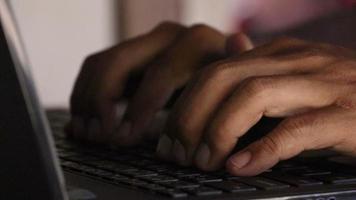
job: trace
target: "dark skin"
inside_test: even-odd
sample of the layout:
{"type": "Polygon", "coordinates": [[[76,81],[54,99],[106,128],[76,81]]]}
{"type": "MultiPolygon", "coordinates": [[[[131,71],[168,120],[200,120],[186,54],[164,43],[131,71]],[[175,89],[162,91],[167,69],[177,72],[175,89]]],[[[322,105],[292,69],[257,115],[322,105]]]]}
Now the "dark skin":
{"type": "Polygon", "coordinates": [[[356,155],[356,83],[356,53],[346,48],[286,38],[277,39],[265,45],[254,48],[246,35],[238,34],[228,38],[214,29],[202,25],[189,28],[170,23],[161,25],[149,33],[122,43],[108,50],[89,57],[84,64],[73,91],[71,102],[72,119],[69,125],[69,132],[72,137],[79,139],[125,146],[137,144],[148,136],[145,131],[156,113],[161,110],[174,91],[188,84],[171,111],[164,130],[161,134],[157,148],[157,155],[163,159],[174,161],[181,165],[194,165],[203,170],[211,171],[225,166],[232,174],[245,176],[256,175],[275,165],[278,161],[288,159],[305,150],[329,148],[345,154],[356,155]],[[244,134],[264,116],[285,118],[274,130],[242,150],[231,154],[240,137],[244,134]],[[124,121],[116,125],[113,106],[120,100],[129,73],[134,70],[143,70],[145,75],[134,95],[129,101],[124,121]],[[215,58],[206,62],[206,57],[215,58]]]}
{"type": "MultiPolygon", "coordinates": [[[[131,145],[137,143],[146,136],[144,132],[154,115],[164,106],[175,90],[183,87],[192,78],[195,73],[206,65],[219,59],[227,57],[227,52],[225,46],[227,37],[212,28],[202,25],[198,25],[191,27],[184,27],[178,24],[168,23],[163,23],[145,35],[129,40],[111,48],[88,57],[85,61],[74,88],[71,99],[71,106],[72,120],[70,124],[71,134],[74,138],[106,143],[109,140],[118,145],[131,145]],[[114,106],[122,98],[130,73],[136,71],[144,72],[144,76],[129,103],[124,121],[119,125],[115,124],[114,106]],[[90,133],[86,134],[89,128],[90,133]]],[[[239,51],[241,49],[251,48],[249,41],[244,35],[237,35],[232,42],[237,44],[229,52],[239,51]]]]}

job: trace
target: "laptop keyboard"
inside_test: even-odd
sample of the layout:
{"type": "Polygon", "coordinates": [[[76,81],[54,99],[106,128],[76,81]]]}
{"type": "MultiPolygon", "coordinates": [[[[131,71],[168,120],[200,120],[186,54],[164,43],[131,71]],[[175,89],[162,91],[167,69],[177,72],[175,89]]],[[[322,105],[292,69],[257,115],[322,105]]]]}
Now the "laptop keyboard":
{"type": "MultiPolygon", "coordinates": [[[[155,150],[153,145],[143,145],[139,147],[112,150],[85,144],[80,144],[73,142],[67,140],[57,134],[56,141],[57,150],[61,163],[62,169],[99,179],[114,184],[124,185],[175,198],[194,196],[204,196],[221,195],[229,193],[240,194],[246,194],[256,192],[281,191],[291,189],[298,189],[345,184],[356,184],[356,175],[351,173],[339,173],[334,170],[320,168],[313,166],[309,166],[304,163],[295,160],[281,162],[276,166],[258,176],[252,177],[243,177],[233,176],[224,171],[210,172],[203,172],[193,168],[181,167],[171,163],[162,162],[155,157],[155,150]]],[[[53,123],[52,128],[59,127],[59,123],[53,123]]]]}
{"type": "Polygon", "coordinates": [[[330,170],[315,168],[296,161],[289,161],[283,162],[270,170],[256,177],[243,177],[233,176],[223,171],[207,173],[193,168],[186,168],[163,162],[155,158],[154,153],[154,149],[149,147],[143,147],[131,149],[108,150],[98,149],[65,141],[65,139],[57,139],[57,145],[58,153],[63,169],[82,174],[98,178],[114,184],[123,184],[176,198],[192,195],[196,196],[219,195],[226,193],[247,193],[257,191],[262,191],[281,190],[293,187],[298,188],[312,187],[324,185],[337,184],[345,184],[356,183],[356,176],[351,174],[343,173],[337,173],[330,170]]]}

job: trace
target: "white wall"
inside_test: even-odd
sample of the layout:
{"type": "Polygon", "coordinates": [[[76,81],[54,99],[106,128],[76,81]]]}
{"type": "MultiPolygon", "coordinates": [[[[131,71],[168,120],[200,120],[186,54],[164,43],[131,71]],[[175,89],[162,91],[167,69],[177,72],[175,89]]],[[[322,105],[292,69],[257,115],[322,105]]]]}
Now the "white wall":
{"type": "Polygon", "coordinates": [[[180,0],[123,0],[122,9],[122,15],[123,17],[121,27],[123,28],[122,32],[124,38],[128,38],[133,37],[146,32],[150,30],[158,24],[163,21],[171,21],[180,22],[180,0]]]}
{"type": "Polygon", "coordinates": [[[47,106],[68,106],[69,95],[83,58],[88,54],[114,44],[117,37],[116,25],[115,0],[13,0],[11,1],[30,60],[37,87],[42,101],[47,106]]]}
{"type": "Polygon", "coordinates": [[[119,37],[118,26],[124,38],[131,37],[145,32],[164,20],[177,21],[185,24],[200,23],[206,23],[225,31],[229,29],[230,10],[231,6],[229,2],[237,0],[114,0],[11,0],[30,60],[37,87],[42,101],[47,107],[52,106],[68,107],[69,96],[76,77],[83,59],[87,55],[116,43],[119,37]],[[119,2],[123,2],[121,12],[118,8],[119,2]],[[124,17],[119,20],[118,15],[124,17]]]}
{"type": "Polygon", "coordinates": [[[203,23],[213,27],[223,32],[230,32],[236,28],[234,22],[234,18],[238,16],[235,12],[237,7],[237,0],[180,0],[182,5],[181,12],[181,19],[182,23],[190,25],[191,24],[199,23],[203,23]]]}
{"type": "Polygon", "coordinates": [[[178,22],[186,25],[190,25],[198,23],[204,23],[224,32],[230,32],[235,29],[236,17],[241,16],[236,13],[237,6],[239,6],[243,0],[123,0],[123,29],[124,37],[127,38],[141,34],[151,29],[162,21],[166,21],[166,20],[178,22]]]}

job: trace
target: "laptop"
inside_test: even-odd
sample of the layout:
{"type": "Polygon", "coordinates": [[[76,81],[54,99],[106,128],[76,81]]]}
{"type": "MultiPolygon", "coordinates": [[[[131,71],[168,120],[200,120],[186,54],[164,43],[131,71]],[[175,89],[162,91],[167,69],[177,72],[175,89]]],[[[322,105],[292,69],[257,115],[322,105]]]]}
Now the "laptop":
{"type": "Polygon", "coordinates": [[[206,173],[192,167],[182,167],[156,159],[154,153],[155,143],[149,142],[134,148],[119,148],[115,150],[93,145],[82,144],[67,140],[64,136],[63,127],[69,118],[68,112],[60,110],[53,110],[45,113],[39,104],[31,76],[29,66],[12,15],[11,9],[6,0],[0,0],[0,137],[0,200],[66,200],[71,199],[92,200],[97,199],[104,200],[169,199],[186,199],[191,200],[206,199],[210,200],[223,199],[245,200],[250,199],[293,199],[316,200],[356,199],[356,171],[355,158],[347,157],[331,153],[309,153],[281,163],[260,175],[253,177],[241,177],[233,176],[222,170],[206,173]]]}

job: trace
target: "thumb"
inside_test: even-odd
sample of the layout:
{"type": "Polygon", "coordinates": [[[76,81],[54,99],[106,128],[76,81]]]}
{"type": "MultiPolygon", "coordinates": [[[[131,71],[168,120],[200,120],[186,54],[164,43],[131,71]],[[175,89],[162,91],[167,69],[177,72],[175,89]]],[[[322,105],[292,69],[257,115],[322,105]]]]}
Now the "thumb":
{"type": "Polygon", "coordinates": [[[318,109],[302,114],[287,118],[283,121],[270,133],[259,140],[251,144],[240,152],[238,152],[230,157],[226,164],[229,171],[235,175],[250,176],[259,174],[277,164],[279,161],[291,158],[306,150],[311,150],[322,149],[330,147],[335,147],[334,149],[345,153],[348,148],[343,142],[347,135],[351,135],[351,130],[356,130],[352,127],[349,126],[350,118],[347,117],[351,112],[337,106],[329,106],[324,108],[318,109]]]}

